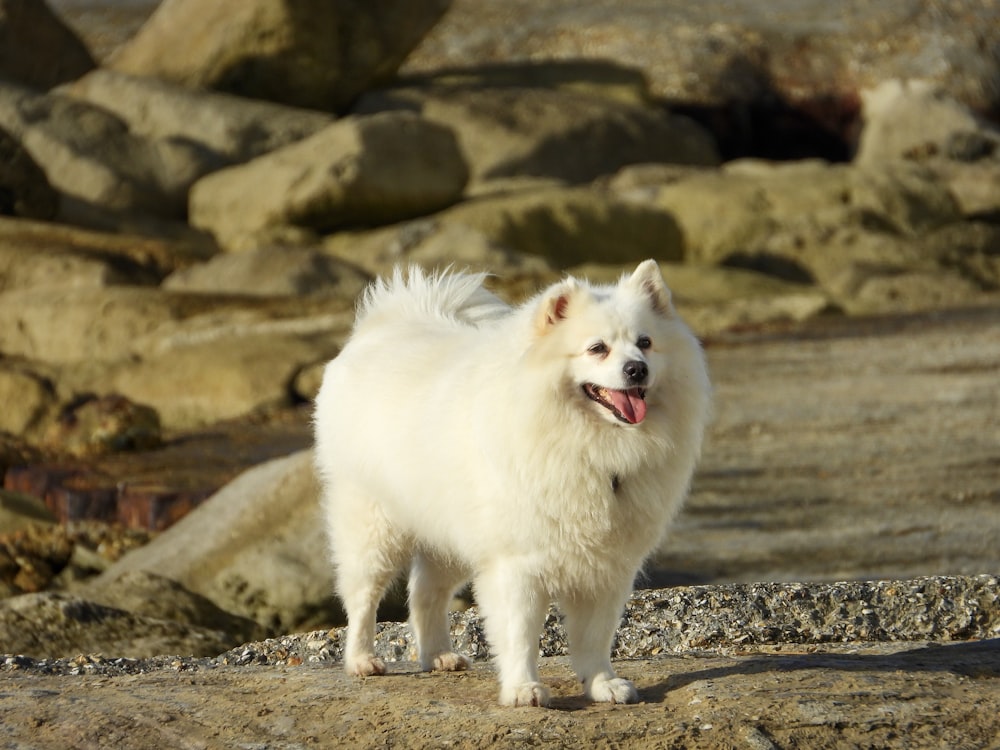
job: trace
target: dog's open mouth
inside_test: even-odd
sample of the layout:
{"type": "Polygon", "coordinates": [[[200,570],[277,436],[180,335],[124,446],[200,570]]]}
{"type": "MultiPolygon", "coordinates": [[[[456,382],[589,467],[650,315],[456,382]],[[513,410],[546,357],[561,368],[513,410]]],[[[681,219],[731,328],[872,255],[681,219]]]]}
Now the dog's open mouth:
{"type": "Polygon", "coordinates": [[[586,382],[582,387],[585,394],[591,399],[609,410],[619,420],[628,424],[638,424],[645,418],[647,406],[645,400],[645,389],[638,387],[622,390],[612,389],[586,382]]]}

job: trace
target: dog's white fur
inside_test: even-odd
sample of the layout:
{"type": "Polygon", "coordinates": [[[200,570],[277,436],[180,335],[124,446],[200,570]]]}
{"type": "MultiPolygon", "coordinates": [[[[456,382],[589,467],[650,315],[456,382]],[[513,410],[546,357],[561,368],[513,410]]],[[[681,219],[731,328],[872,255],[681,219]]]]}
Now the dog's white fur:
{"type": "Polygon", "coordinates": [[[709,383],[700,345],[676,314],[656,262],[646,261],[616,285],[597,287],[571,277],[512,309],[484,289],[482,274],[427,274],[415,269],[375,283],[364,295],[350,342],[326,368],[315,411],[316,454],[339,593],[349,620],[344,656],[346,671],[359,675],[383,674],[386,665],[373,654],[376,609],[388,583],[408,562],[411,623],[423,669],[462,670],[469,662],[451,650],[446,609],[457,588],[470,578],[499,671],[501,704],[546,706],[550,695],[537,673],[538,640],[548,604],[554,598],[564,615],[573,664],[588,696],[595,701],[634,702],[638,697],[633,683],[617,677],[609,659],[614,634],[637,571],[658,543],[685,496],[699,451],[709,405],[709,383]],[[645,364],[645,417],[620,418],[583,392],[584,382],[619,390],[636,386],[622,370],[635,361],[645,364]]]}

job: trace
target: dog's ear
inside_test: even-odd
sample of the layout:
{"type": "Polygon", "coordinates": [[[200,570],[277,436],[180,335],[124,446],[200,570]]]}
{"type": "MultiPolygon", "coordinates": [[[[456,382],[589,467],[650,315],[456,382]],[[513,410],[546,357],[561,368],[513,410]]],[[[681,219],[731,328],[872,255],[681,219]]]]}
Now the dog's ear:
{"type": "Polygon", "coordinates": [[[579,287],[574,279],[569,278],[549,288],[541,297],[536,311],[535,328],[539,335],[543,335],[552,327],[567,317],[569,307],[571,299],[577,292],[579,287]]]}
{"type": "Polygon", "coordinates": [[[669,315],[673,313],[672,296],[664,281],[662,274],[656,261],[651,259],[641,262],[627,282],[648,297],[654,310],[661,315],[669,315]]]}

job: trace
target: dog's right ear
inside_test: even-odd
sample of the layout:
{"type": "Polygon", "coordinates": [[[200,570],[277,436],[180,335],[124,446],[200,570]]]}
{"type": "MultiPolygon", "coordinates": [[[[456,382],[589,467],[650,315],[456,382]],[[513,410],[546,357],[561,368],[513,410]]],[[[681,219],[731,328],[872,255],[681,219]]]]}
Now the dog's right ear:
{"type": "Polygon", "coordinates": [[[554,326],[567,317],[568,311],[572,296],[576,293],[579,287],[574,279],[570,278],[549,288],[543,295],[540,300],[536,311],[535,324],[536,331],[539,335],[543,335],[554,326]]]}

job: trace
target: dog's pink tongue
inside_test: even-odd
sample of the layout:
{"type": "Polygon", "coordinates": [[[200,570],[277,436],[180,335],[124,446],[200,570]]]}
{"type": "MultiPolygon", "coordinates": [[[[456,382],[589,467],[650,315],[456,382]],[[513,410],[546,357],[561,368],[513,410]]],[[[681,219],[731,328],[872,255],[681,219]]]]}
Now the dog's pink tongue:
{"type": "Polygon", "coordinates": [[[643,398],[639,396],[635,390],[613,390],[609,389],[608,392],[611,398],[613,404],[619,413],[631,424],[638,424],[645,418],[646,412],[646,403],[643,398]]]}

